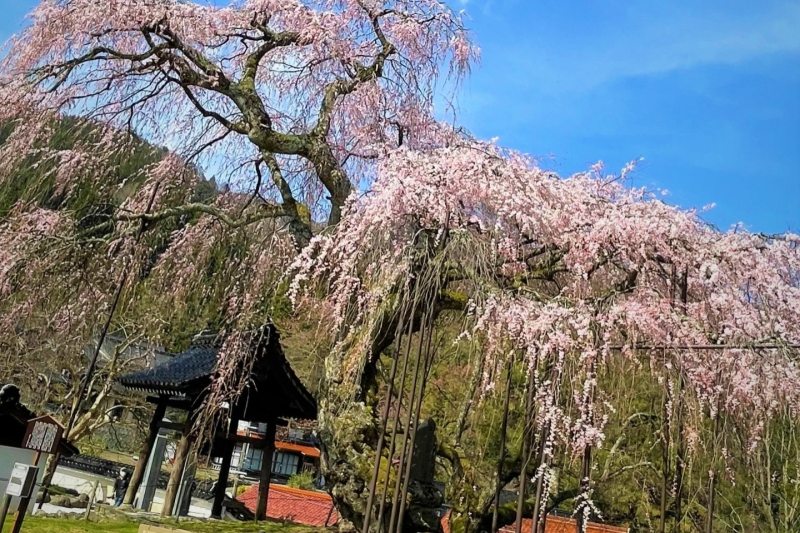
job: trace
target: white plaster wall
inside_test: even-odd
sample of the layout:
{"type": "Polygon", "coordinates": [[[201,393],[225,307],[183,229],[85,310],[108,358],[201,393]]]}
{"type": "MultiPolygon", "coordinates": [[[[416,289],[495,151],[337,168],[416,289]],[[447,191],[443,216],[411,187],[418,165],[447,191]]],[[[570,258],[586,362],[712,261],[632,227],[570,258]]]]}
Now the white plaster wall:
{"type": "Polygon", "coordinates": [[[97,481],[98,485],[95,495],[95,501],[100,502],[109,501],[113,496],[114,479],[95,475],[77,470],[59,466],[53,476],[52,484],[64,488],[72,489],[81,494],[90,494],[97,481]]]}

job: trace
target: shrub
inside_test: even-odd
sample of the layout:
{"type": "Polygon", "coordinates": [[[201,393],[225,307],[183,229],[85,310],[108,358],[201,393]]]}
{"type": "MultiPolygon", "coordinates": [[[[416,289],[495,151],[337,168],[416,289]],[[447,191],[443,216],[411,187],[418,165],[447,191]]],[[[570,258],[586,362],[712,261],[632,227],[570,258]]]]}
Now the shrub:
{"type": "Polygon", "coordinates": [[[289,487],[308,490],[315,489],[313,484],[314,480],[313,476],[311,472],[303,472],[298,474],[293,475],[288,479],[287,484],[289,487]]]}

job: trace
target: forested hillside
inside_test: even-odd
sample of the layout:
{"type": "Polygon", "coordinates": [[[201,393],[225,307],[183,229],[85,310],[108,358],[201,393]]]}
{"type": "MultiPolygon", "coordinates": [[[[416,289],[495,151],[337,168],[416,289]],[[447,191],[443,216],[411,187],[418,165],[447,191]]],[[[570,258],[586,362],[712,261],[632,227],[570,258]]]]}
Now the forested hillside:
{"type": "MultiPolygon", "coordinates": [[[[86,246],[72,249],[69,242],[49,243],[45,256],[67,251],[67,261],[101,268],[113,261],[113,257],[100,255],[91,245],[91,239],[104,237],[102,225],[114,211],[143,193],[147,169],[159,163],[168,153],[166,149],[153,146],[134,136],[129,136],[128,149],[97,175],[89,165],[76,187],[67,189],[59,185],[60,166],[70,164],[70,155],[78,157],[81,149],[103,141],[103,129],[93,122],[71,117],[65,117],[46,125],[51,131],[45,150],[55,152],[59,157],[45,157],[33,152],[23,164],[8,170],[8,176],[0,189],[0,227],[11,244],[24,242],[14,238],[14,217],[19,206],[37,206],[42,212],[62,215],[74,225],[77,231],[93,229],[86,246]]],[[[69,299],[78,287],[63,286],[49,294],[51,301],[30,302],[30,313],[23,317],[7,315],[4,319],[11,328],[0,339],[0,350],[3,354],[0,369],[5,380],[21,387],[27,403],[38,409],[60,407],[62,416],[67,416],[86,365],[85,349],[91,335],[96,335],[100,325],[92,324],[86,329],[75,329],[71,335],[59,336],[53,324],[55,318],[45,310],[50,302],[69,299]]],[[[129,339],[120,344],[119,350],[124,351],[127,344],[149,340],[173,350],[183,347],[199,326],[194,322],[186,323],[186,329],[172,335],[145,329],[133,324],[137,312],[147,313],[146,306],[115,323],[114,338],[129,339]]],[[[147,280],[150,268],[170,242],[175,231],[193,222],[189,217],[161,227],[146,236],[149,258],[137,275],[139,282],[147,280]]],[[[111,399],[132,406],[138,402],[127,402],[111,390],[113,380],[120,372],[146,364],[144,360],[120,362],[119,368],[112,364],[102,367],[94,383],[95,394],[81,407],[90,410],[97,396],[111,395],[111,399]]],[[[219,192],[216,183],[197,172],[191,186],[192,201],[211,202],[219,192]]],[[[12,275],[9,286],[4,288],[6,298],[0,304],[0,312],[8,312],[15,299],[25,297],[16,292],[12,275]]],[[[77,283],[112,284],[119,273],[113,271],[94,279],[73,280],[77,283]]],[[[0,146],[15,131],[12,123],[0,128],[0,146]]],[[[113,422],[103,413],[92,412],[90,418],[96,418],[98,426],[113,422]]],[[[48,273],[54,276],[69,266],[54,263],[48,273]]],[[[141,427],[132,434],[137,438],[130,445],[134,451],[141,427]]],[[[147,418],[140,411],[134,410],[138,418],[147,418]]],[[[89,448],[103,444],[84,442],[89,448]]],[[[130,427],[118,430],[129,434],[130,427]]],[[[33,255],[38,250],[26,250],[33,255]]]]}

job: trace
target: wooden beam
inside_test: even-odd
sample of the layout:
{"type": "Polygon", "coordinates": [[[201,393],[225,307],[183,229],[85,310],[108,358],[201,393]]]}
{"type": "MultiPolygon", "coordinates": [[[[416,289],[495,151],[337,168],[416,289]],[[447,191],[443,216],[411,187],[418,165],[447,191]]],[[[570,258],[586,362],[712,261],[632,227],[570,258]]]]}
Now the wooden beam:
{"type": "Polygon", "coordinates": [[[266,447],[267,443],[267,438],[264,436],[251,436],[239,435],[235,433],[229,433],[225,435],[221,435],[216,438],[216,441],[221,444],[226,442],[241,443],[248,443],[259,449],[266,447]]]}
{"type": "Polygon", "coordinates": [[[265,520],[267,516],[267,509],[271,471],[275,446],[276,421],[274,420],[267,424],[267,433],[265,438],[266,446],[262,455],[262,460],[259,479],[259,485],[258,498],[255,516],[255,521],[265,520]]]}
{"type": "Polygon", "coordinates": [[[191,410],[196,401],[191,398],[178,398],[167,396],[148,396],[145,398],[147,402],[157,404],[166,401],[168,407],[171,407],[184,410],[191,410]]]}
{"type": "Polygon", "coordinates": [[[186,423],[167,422],[162,420],[158,425],[159,428],[173,430],[183,432],[187,431],[189,429],[189,425],[186,423]]]}
{"type": "MultiPolygon", "coordinates": [[[[222,444],[222,461],[215,490],[214,499],[211,512],[211,517],[220,519],[222,516],[223,504],[231,465],[234,446],[235,442],[227,437],[222,444]]],[[[235,435],[239,420],[237,416],[232,416],[230,422],[229,431],[235,435]]],[[[235,490],[233,496],[236,497],[235,490]]]]}

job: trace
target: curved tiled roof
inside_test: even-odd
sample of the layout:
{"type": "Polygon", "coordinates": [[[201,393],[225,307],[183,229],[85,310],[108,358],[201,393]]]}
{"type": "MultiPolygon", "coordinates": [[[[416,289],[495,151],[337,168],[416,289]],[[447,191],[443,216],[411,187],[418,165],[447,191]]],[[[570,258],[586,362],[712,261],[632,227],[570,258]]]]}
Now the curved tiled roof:
{"type": "Polygon", "coordinates": [[[218,351],[214,348],[206,347],[196,347],[171,357],[166,361],[151,368],[121,376],[118,380],[124,387],[150,392],[167,391],[173,393],[185,393],[184,389],[199,381],[204,381],[209,379],[215,368],[218,351]]]}
{"type": "MultiPolygon", "coordinates": [[[[300,418],[316,418],[316,401],[291,368],[280,345],[279,332],[270,322],[257,333],[251,349],[255,358],[247,395],[242,400],[245,410],[242,416],[247,420],[259,420],[265,413],[260,412],[264,406],[271,407],[273,416],[300,418]]],[[[221,340],[213,334],[204,333],[196,337],[188,350],[167,358],[152,368],[121,376],[117,381],[124,387],[161,396],[184,397],[197,401],[208,392],[208,387],[215,371],[221,340]]]]}

